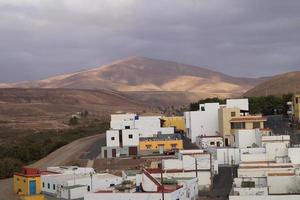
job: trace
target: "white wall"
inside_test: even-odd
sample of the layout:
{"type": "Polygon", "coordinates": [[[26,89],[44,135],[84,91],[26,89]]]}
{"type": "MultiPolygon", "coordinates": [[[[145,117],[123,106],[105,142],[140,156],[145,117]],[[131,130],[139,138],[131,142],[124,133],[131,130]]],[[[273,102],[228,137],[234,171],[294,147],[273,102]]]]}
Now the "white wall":
{"type": "Polygon", "coordinates": [[[258,129],[239,129],[235,130],[235,147],[239,148],[243,148],[252,147],[253,144],[256,144],[257,146],[261,146],[261,134],[258,129]]]}
{"type": "Polygon", "coordinates": [[[227,99],[226,102],[226,107],[229,108],[240,108],[242,110],[249,111],[249,106],[248,99],[227,99]]]}
{"type": "MultiPolygon", "coordinates": [[[[267,183],[268,181],[269,190],[269,194],[292,194],[299,193],[300,191],[300,176],[268,176],[267,183]]],[[[299,198],[300,200],[300,196],[299,194],[299,198]]]]}
{"type": "Polygon", "coordinates": [[[266,146],[266,153],[269,159],[274,160],[275,160],[275,157],[281,157],[288,156],[288,150],[286,144],[282,143],[267,143],[266,146]]]}
{"type": "Polygon", "coordinates": [[[107,130],[106,133],[106,146],[111,147],[113,147],[120,146],[119,141],[119,130],[107,130]]]}
{"type": "Polygon", "coordinates": [[[203,106],[205,109],[205,111],[200,111],[202,110],[197,111],[185,112],[185,120],[189,131],[187,135],[191,140],[194,144],[196,141],[196,137],[199,136],[217,136],[218,134],[219,129],[218,116],[219,103],[207,103],[205,104],[201,104],[200,107],[203,106]]]}
{"type": "Polygon", "coordinates": [[[223,145],[223,138],[221,137],[204,137],[198,136],[196,139],[196,144],[199,148],[204,149],[212,147],[219,147],[223,147],[224,143],[223,145]],[[217,141],[220,145],[218,146],[217,145],[217,141]],[[213,143],[213,144],[210,143],[214,142],[213,143]]]}
{"type": "Polygon", "coordinates": [[[84,194],[87,193],[87,186],[81,186],[83,187],[78,187],[70,189],[67,189],[61,188],[61,195],[60,197],[64,199],[76,199],[83,198],[84,194]],[[70,194],[69,192],[70,190],[70,194]]]}
{"type": "Polygon", "coordinates": [[[139,131],[136,129],[126,129],[122,130],[123,146],[139,146],[139,131]],[[131,138],[128,136],[132,136],[132,138],[131,138]]]}
{"type": "Polygon", "coordinates": [[[300,153],[300,148],[289,148],[288,151],[288,155],[291,161],[291,163],[296,164],[300,164],[300,155],[299,157],[300,153]]]}
{"type": "Polygon", "coordinates": [[[221,149],[217,149],[217,160],[219,165],[221,165],[226,164],[224,165],[239,164],[240,162],[240,153],[239,149],[235,148],[219,148],[221,149]]]}

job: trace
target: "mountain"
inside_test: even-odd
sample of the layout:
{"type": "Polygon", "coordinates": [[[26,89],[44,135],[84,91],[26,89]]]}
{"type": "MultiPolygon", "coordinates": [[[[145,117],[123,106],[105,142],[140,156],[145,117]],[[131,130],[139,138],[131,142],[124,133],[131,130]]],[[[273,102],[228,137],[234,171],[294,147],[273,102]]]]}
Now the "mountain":
{"type": "Polygon", "coordinates": [[[292,71],[294,72],[290,72],[278,75],[275,76],[270,79],[259,84],[245,93],[243,96],[248,97],[253,96],[257,96],[276,95],[274,96],[281,95],[291,93],[300,92],[300,71],[292,71]]]}
{"type": "Polygon", "coordinates": [[[206,96],[221,96],[223,97],[240,95],[264,80],[260,78],[247,78],[230,76],[222,73],[199,67],[190,65],[173,62],[142,57],[132,57],[125,59],[116,61],[110,64],[88,70],[52,77],[44,80],[7,84],[0,84],[0,87],[5,88],[61,88],[84,89],[103,89],[115,91],[130,92],[179,92],[200,93],[206,96]]]}

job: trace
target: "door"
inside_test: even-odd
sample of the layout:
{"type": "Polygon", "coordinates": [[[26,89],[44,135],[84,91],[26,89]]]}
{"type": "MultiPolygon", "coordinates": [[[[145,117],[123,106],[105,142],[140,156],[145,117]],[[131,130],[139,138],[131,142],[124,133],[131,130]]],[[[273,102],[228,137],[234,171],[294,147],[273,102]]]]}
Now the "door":
{"type": "Polygon", "coordinates": [[[36,181],[34,180],[30,180],[29,185],[29,194],[31,195],[35,195],[36,193],[36,181]]]}
{"type": "Polygon", "coordinates": [[[116,149],[112,149],[112,157],[115,158],[116,156],[116,149]]]}
{"type": "Polygon", "coordinates": [[[104,158],[107,158],[107,150],[104,150],[104,158]]]}
{"type": "Polygon", "coordinates": [[[129,147],[129,156],[136,155],[137,155],[137,147],[129,147]]]}
{"type": "Polygon", "coordinates": [[[225,145],[226,147],[229,146],[229,139],[227,138],[225,138],[225,145]]]}

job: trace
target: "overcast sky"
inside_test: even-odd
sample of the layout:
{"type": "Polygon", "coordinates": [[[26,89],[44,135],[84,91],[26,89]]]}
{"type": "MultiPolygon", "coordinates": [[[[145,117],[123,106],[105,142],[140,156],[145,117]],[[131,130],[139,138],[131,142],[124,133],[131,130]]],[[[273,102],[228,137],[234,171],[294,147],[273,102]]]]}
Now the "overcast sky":
{"type": "Polygon", "coordinates": [[[39,0],[0,0],[0,82],[7,82],[42,79],[53,75],[81,70],[98,66],[109,63],[114,60],[136,55],[175,61],[199,66],[223,72],[232,75],[253,77],[260,76],[266,76],[300,69],[300,0],[39,0]]]}

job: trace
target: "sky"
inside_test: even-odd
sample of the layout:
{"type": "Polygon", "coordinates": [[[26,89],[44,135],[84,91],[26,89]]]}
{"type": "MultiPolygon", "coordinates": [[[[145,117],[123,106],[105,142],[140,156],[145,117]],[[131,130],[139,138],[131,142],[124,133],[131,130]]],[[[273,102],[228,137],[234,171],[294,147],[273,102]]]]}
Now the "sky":
{"type": "Polygon", "coordinates": [[[235,76],[254,77],[268,76],[291,71],[300,70],[300,0],[168,0],[0,0],[0,82],[11,82],[27,80],[37,80],[59,74],[72,72],[100,66],[116,60],[132,56],[142,56],[167,60],[199,66],[218,71],[235,76]]]}

